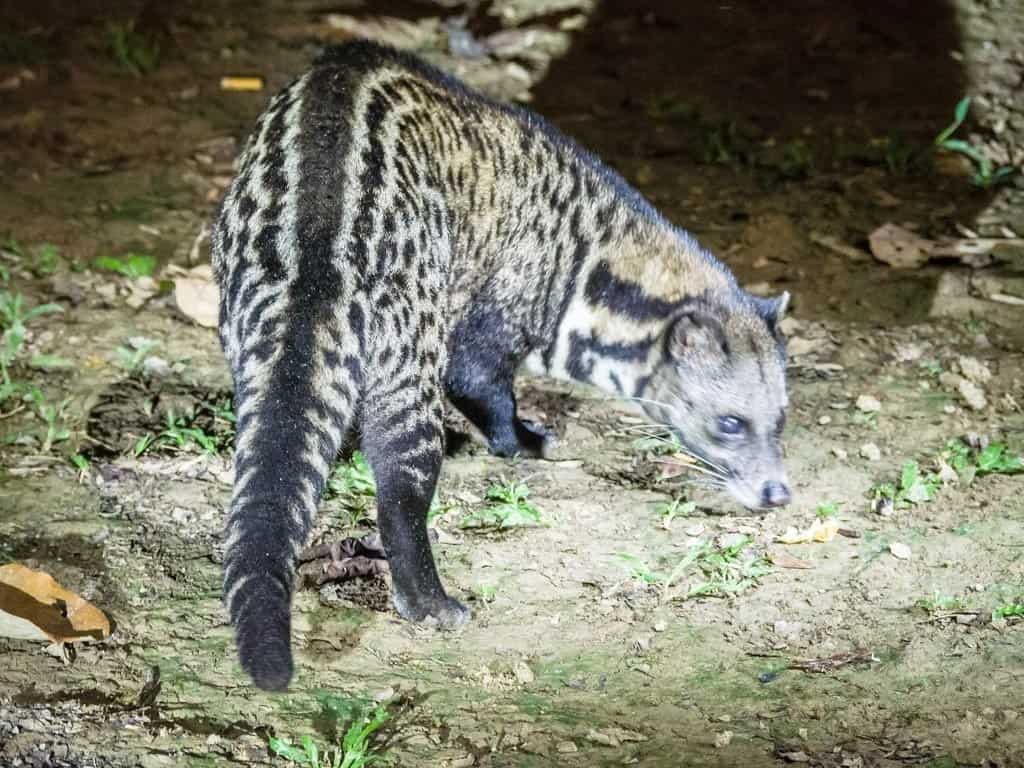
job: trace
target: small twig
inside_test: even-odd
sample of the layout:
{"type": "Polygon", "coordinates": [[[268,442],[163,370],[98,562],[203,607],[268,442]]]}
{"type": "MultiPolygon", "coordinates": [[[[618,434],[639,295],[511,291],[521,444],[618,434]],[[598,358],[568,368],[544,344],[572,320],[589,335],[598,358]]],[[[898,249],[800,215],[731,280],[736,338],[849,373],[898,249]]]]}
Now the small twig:
{"type": "Polygon", "coordinates": [[[20,404],[15,408],[11,411],[6,413],[0,414],[0,420],[8,418],[24,410],[26,406],[24,404],[20,404]]]}
{"type": "Polygon", "coordinates": [[[866,649],[857,649],[851,652],[840,653],[827,657],[794,660],[789,663],[788,668],[803,671],[817,673],[826,673],[851,664],[877,662],[881,661],[866,649]]]}

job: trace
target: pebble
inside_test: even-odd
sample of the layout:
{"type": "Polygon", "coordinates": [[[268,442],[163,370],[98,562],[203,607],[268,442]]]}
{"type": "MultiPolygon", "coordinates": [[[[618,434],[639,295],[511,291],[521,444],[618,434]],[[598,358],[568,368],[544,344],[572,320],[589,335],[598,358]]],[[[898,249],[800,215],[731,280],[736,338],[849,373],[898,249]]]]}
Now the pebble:
{"type": "Polygon", "coordinates": [[[881,452],[877,445],[873,443],[865,443],[860,447],[859,452],[860,456],[872,462],[881,460],[881,452]]]}
{"type": "Polygon", "coordinates": [[[990,380],[992,375],[986,364],[976,358],[968,356],[960,356],[958,359],[958,364],[963,375],[968,380],[977,384],[982,384],[990,380]]]}
{"type": "Polygon", "coordinates": [[[727,730],[716,734],[714,740],[714,746],[717,748],[724,748],[730,745],[733,737],[733,732],[727,730]]]}
{"type": "Polygon", "coordinates": [[[957,386],[958,391],[965,402],[972,410],[982,410],[987,406],[987,401],[984,391],[978,385],[971,381],[966,379],[962,379],[957,386]]]}
{"type": "Polygon", "coordinates": [[[578,746],[572,741],[560,741],[556,746],[556,751],[561,754],[570,754],[578,752],[578,746]]]}
{"type": "Polygon", "coordinates": [[[830,416],[826,415],[823,415],[818,418],[817,423],[823,426],[831,423],[832,420],[830,416]]]}
{"type": "Polygon", "coordinates": [[[856,401],[855,404],[858,410],[865,413],[872,413],[880,411],[882,407],[881,403],[875,396],[865,394],[859,396],[856,401]]]}
{"type": "Polygon", "coordinates": [[[848,459],[848,454],[846,450],[837,446],[832,446],[831,451],[839,460],[844,461],[848,459]]]}
{"type": "Polygon", "coordinates": [[[534,674],[530,668],[524,661],[519,661],[514,668],[514,674],[518,682],[525,685],[534,682],[535,677],[534,674]]]}
{"type": "Polygon", "coordinates": [[[658,633],[663,632],[667,629],[667,623],[664,621],[657,621],[653,626],[653,630],[658,633]]]}
{"type": "Polygon", "coordinates": [[[892,542],[889,547],[890,552],[895,558],[903,560],[909,559],[912,553],[910,548],[907,544],[899,542],[892,542]]]}

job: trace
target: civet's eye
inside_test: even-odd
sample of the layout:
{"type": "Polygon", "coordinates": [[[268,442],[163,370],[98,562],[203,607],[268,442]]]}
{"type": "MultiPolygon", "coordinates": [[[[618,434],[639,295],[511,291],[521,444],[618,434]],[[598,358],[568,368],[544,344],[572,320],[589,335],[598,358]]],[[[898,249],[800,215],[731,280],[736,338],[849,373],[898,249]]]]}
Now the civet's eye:
{"type": "Polygon", "coordinates": [[[717,423],[719,433],[724,436],[731,437],[735,437],[740,436],[746,433],[748,426],[746,421],[736,416],[720,416],[717,423]]]}

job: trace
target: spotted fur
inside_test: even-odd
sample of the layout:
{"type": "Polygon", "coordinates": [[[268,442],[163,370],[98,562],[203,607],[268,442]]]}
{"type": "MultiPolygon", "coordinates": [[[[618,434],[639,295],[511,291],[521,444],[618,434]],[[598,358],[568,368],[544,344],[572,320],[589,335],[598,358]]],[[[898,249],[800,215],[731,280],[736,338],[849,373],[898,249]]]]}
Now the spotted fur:
{"type": "Polygon", "coordinates": [[[673,226],[613,172],[534,114],[490,101],[414,57],[366,41],[333,48],[274,98],[256,124],[220,211],[212,239],[213,263],[221,292],[219,336],[234,377],[237,417],[236,480],[226,526],[224,598],[236,630],[241,664],[262,689],[284,689],[291,678],[290,600],[296,555],[305,543],[332,463],[347,433],[357,430],[378,486],[379,527],[391,566],[395,606],[404,617],[458,627],[469,612],[441,586],[429,547],[425,520],[442,460],[442,419],[445,396],[479,428],[495,455],[543,455],[550,438],[543,429],[518,419],[512,379],[521,365],[551,376],[585,382],[644,402],[652,417],[679,430],[687,446],[728,471],[734,494],[751,507],[780,501],[761,494],[764,482],[783,483],[776,430],[785,408],[784,354],[776,327],[781,302],[758,300],[742,292],[729,272],[685,232],[673,226]],[[715,435],[707,423],[734,413],[749,426],[744,449],[715,435]]]}

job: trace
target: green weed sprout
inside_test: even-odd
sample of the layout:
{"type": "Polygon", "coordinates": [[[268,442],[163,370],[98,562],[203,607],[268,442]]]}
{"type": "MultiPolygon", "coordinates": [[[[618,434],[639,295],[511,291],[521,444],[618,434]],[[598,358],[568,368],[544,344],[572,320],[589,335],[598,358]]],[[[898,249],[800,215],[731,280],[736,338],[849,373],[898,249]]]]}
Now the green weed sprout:
{"type": "Polygon", "coordinates": [[[971,183],[982,188],[987,188],[1010,179],[1018,170],[1013,166],[1003,166],[993,169],[991,161],[983,151],[963,140],[951,138],[954,133],[958,130],[966,118],[971,100],[969,96],[960,100],[955,108],[953,122],[938,134],[933,142],[936,147],[964,155],[975,164],[975,172],[971,179],[971,183]]]}

